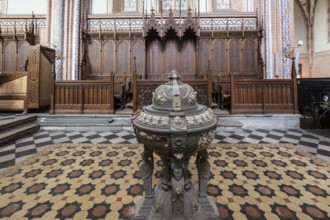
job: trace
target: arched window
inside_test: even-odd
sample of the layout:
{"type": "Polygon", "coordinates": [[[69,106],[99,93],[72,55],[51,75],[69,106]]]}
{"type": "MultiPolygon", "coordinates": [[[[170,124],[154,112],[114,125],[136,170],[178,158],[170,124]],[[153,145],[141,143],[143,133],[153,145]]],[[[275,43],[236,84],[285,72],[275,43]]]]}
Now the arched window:
{"type": "Polygon", "coordinates": [[[125,0],[124,3],[124,11],[136,11],[137,9],[137,7],[136,0],[125,0]]]}
{"type": "Polygon", "coordinates": [[[217,0],[217,4],[216,7],[217,9],[221,9],[230,8],[230,4],[229,0],[217,0]]]}
{"type": "Polygon", "coordinates": [[[187,0],[163,0],[163,9],[166,10],[172,9],[173,10],[180,10],[181,7],[182,10],[186,10],[187,8],[187,0]]]}
{"type": "Polygon", "coordinates": [[[33,0],[33,4],[31,4],[31,1],[21,0],[1,0],[0,2],[3,8],[2,7],[2,12],[6,14],[25,14],[30,15],[33,10],[34,14],[46,14],[47,12],[47,1],[45,0],[33,0]]]}
{"type": "Polygon", "coordinates": [[[108,13],[108,0],[91,0],[90,6],[90,10],[91,14],[104,14],[108,13]]]}
{"type": "Polygon", "coordinates": [[[163,0],[163,9],[168,10],[174,8],[172,2],[174,1],[170,0],[163,0]]]}

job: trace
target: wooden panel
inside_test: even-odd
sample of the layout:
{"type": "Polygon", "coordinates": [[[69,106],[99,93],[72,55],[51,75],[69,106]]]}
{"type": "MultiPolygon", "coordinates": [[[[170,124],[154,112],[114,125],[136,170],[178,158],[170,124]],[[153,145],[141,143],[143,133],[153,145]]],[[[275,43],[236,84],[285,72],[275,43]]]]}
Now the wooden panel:
{"type": "Polygon", "coordinates": [[[142,40],[135,42],[133,46],[133,59],[135,56],[136,60],[135,59],[136,66],[136,71],[139,73],[143,73],[144,71],[144,66],[145,58],[144,45],[142,40]]]}
{"type": "Polygon", "coordinates": [[[170,40],[166,42],[166,43],[164,55],[164,61],[165,59],[163,70],[166,74],[167,73],[173,70],[179,70],[179,63],[180,59],[179,58],[179,54],[177,42],[173,40],[170,40]]]}
{"type": "Polygon", "coordinates": [[[107,41],[104,46],[103,51],[103,73],[106,73],[106,75],[110,75],[110,73],[115,71],[115,67],[114,62],[115,64],[115,60],[114,53],[115,55],[114,42],[112,41],[107,41]]]}
{"type": "Polygon", "coordinates": [[[160,41],[156,40],[150,44],[148,48],[147,67],[147,73],[160,73],[161,71],[161,45],[160,41]]]}
{"type": "Polygon", "coordinates": [[[226,52],[226,48],[224,40],[216,40],[214,43],[213,51],[212,64],[212,72],[216,72],[217,73],[222,72],[226,72],[227,70],[227,64],[226,60],[227,60],[226,52]]]}
{"type": "Polygon", "coordinates": [[[17,70],[20,71],[27,71],[27,65],[26,67],[28,56],[29,56],[29,52],[30,44],[27,42],[23,42],[19,47],[18,57],[18,61],[17,70]]]}
{"type": "Polygon", "coordinates": [[[8,73],[2,73],[1,77],[4,78],[10,78],[12,79],[4,80],[5,82],[0,84],[0,110],[19,110],[21,111],[26,110],[27,94],[27,77],[28,73],[26,72],[10,72],[8,73]]]}
{"type": "Polygon", "coordinates": [[[90,73],[93,74],[101,73],[101,59],[100,52],[101,50],[99,42],[95,41],[92,41],[90,45],[88,47],[88,63],[90,67],[90,73]]]}
{"type": "Polygon", "coordinates": [[[195,49],[194,42],[192,41],[187,41],[183,43],[183,46],[181,58],[181,71],[182,75],[185,74],[194,74],[196,71],[195,53],[195,49]]]}
{"type": "Polygon", "coordinates": [[[199,60],[200,68],[199,72],[202,73],[204,73],[208,71],[208,66],[209,52],[209,48],[208,41],[204,40],[203,40],[200,41],[199,50],[199,60]]]}
{"type": "Polygon", "coordinates": [[[128,41],[121,41],[118,46],[118,68],[117,72],[124,73],[128,73],[129,69],[129,56],[128,41]]]}
{"type": "Polygon", "coordinates": [[[158,86],[165,83],[165,81],[147,80],[137,80],[135,84],[133,86],[134,90],[133,95],[133,111],[135,111],[138,109],[142,109],[143,106],[146,106],[152,104],[152,94],[158,86]]]}
{"type": "Polygon", "coordinates": [[[52,49],[45,47],[40,47],[40,59],[39,68],[40,66],[39,73],[39,97],[38,104],[37,108],[48,106],[50,105],[51,101],[51,91],[55,69],[55,51],[52,49]]]}
{"type": "Polygon", "coordinates": [[[53,113],[58,114],[114,114],[113,91],[113,81],[102,81],[76,80],[74,81],[56,81],[54,85],[54,108],[53,113]]]}
{"type": "Polygon", "coordinates": [[[241,71],[240,64],[241,66],[240,51],[240,41],[238,40],[231,40],[229,44],[229,60],[230,72],[239,72],[241,71]]]}
{"type": "Polygon", "coordinates": [[[40,73],[39,75],[40,69],[40,65],[39,65],[41,61],[40,51],[40,47],[31,47],[30,51],[29,52],[29,65],[28,70],[29,74],[28,87],[29,96],[28,94],[28,106],[31,108],[38,108],[39,102],[39,97],[40,73]]]}
{"type": "Polygon", "coordinates": [[[257,73],[257,63],[256,46],[256,42],[255,44],[254,40],[248,39],[244,41],[243,56],[243,70],[244,72],[248,72],[257,73]]]}
{"type": "Polygon", "coordinates": [[[16,46],[15,42],[9,42],[6,46],[5,44],[4,53],[4,71],[11,72],[15,72],[16,70],[17,55],[16,50],[16,46]]]}
{"type": "Polygon", "coordinates": [[[296,78],[292,79],[284,80],[234,80],[234,76],[231,76],[231,113],[263,113],[261,114],[269,113],[298,113],[297,104],[297,89],[296,78]]]}

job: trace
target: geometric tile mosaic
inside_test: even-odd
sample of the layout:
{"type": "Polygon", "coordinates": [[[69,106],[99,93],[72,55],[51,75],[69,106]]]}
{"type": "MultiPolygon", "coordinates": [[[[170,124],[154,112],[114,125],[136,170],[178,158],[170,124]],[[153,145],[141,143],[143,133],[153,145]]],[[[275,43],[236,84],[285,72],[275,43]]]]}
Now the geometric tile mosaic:
{"type": "MultiPolygon", "coordinates": [[[[0,219],[7,219],[102,219],[131,219],[134,214],[134,204],[142,197],[143,189],[143,182],[137,165],[141,159],[142,145],[138,144],[118,144],[65,143],[53,145],[26,159],[12,167],[0,172],[0,219]]],[[[209,161],[211,165],[211,177],[208,187],[208,193],[217,205],[221,219],[330,219],[330,164],[290,144],[218,144],[212,143],[209,152],[209,161]]],[[[195,165],[192,161],[189,165],[193,175],[192,180],[194,185],[197,178],[195,165]]],[[[155,156],[155,177],[162,167],[158,157],[155,156]]],[[[155,178],[154,185],[159,181],[155,178]]]]}
{"type": "MultiPolygon", "coordinates": [[[[105,143],[124,144],[122,143],[132,144],[137,143],[134,133],[130,130],[108,131],[101,132],[91,131],[70,131],[42,130],[29,137],[23,138],[18,140],[14,143],[4,146],[0,146],[0,171],[3,169],[14,165],[28,156],[36,153],[42,149],[53,144],[62,143],[105,143]]],[[[286,130],[278,129],[234,129],[229,130],[221,129],[217,129],[213,143],[249,143],[253,144],[266,143],[270,143],[274,144],[279,143],[290,143],[321,158],[330,162],[330,140],[326,139],[321,139],[314,135],[304,132],[298,129],[290,129],[286,130]]]]}

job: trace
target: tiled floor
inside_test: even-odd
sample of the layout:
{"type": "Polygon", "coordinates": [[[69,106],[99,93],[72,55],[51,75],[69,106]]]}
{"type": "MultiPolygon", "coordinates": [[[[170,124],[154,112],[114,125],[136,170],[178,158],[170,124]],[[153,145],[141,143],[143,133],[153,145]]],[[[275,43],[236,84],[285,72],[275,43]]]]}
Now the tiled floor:
{"type": "MultiPolygon", "coordinates": [[[[135,212],[135,206],[142,197],[144,190],[142,176],[138,166],[143,148],[137,144],[71,144],[55,144],[0,174],[0,219],[68,219],[79,220],[83,219],[132,220],[135,212]]],[[[290,144],[212,144],[208,150],[209,154],[208,160],[211,166],[211,173],[207,191],[209,198],[213,200],[219,213],[219,220],[314,220],[319,219],[330,220],[330,169],[329,164],[322,161],[290,144]]],[[[157,189],[166,189],[162,197],[155,197],[155,207],[159,207],[161,216],[163,208],[174,209],[183,205],[180,200],[176,200],[173,206],[165,202],[175,198],[174,190],[170,182],[166,181],[159,185],[157,189]]],[[[183,198],[193,186],[197,189],[198,171],[192,157],[188,167],[191,176],[186,174],[183,198]]],[[[155,159],[152,183],[158,184],[160,173],[169,171],[162,164],[157,155],[155,159]]],[[[101,136],[91,132],[82,135],[75,133],[67,135],[85,141],[85,136],[98,138],[102,141],[101,136]]],[[[243,132],[235,135],[235,140],[240,139],[245,140],[263,136],[264,131],[258,131],[259,133],[247,138],[242,137],[243,132]]],[[[286,140],[292,140],[292,135],[296,136],[295,132],[291,131],[286,140]]],[[[123,132],[117,136],[131,135],[123,132]]],[[[199,205],[203,205],[200,201],[191,205],[199,205]]],[[[278,137],[277,131],[270,134],[278,137]]],[[[199,210],[195,208],[191,211],[195,213],[199,210]]],[[[185,202],[184,205],[189,207],[189,202],[185,202]]],[[[46,135],[40,135],[47,139],[46,135]]]]}
{"type": "MultiPolygon", "coordinates": [[[[0,147],[0,170],[2,170],[13,165],[27,157],[36,153],[41,149],[56,143],[137,143],[134,134],[129,129],[114,132],[108,131],[101,132],[87,131],[66,131],[42,130],[30,137],[20,139],[12,144],[0,147]]],[[[319,157],[329,162],[330,162],[330,140],[301,130],[290,129],[286,130],[272,129],[274,130],[256,129],[228,129],[218,129],[213,143],[250,143],[254,144],[263,143],[290,143],[319,157]]]]}

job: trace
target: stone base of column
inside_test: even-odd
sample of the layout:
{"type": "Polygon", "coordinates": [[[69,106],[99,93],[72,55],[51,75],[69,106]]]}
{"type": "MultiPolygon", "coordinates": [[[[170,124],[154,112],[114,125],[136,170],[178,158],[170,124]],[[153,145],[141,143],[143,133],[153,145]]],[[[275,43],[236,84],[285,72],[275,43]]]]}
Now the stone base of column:
{"type": "Polygon", "coordinates": [[[135,206],[134,215],[134,219],[137,220],[146,220],[149,215],[151,210],[152,210],[153,202],[153,197],[149,198],[143,197],[143,198],[139,200],[137,204],[135,206]]]}
{"type": "Polygon", "coordinates": [[[208,196],[202,196],[204,197],[199,197],[199,199],[198,199],[201,206],[201,208],[206,215],[208,220],[219,220],[219,215],[217,207],[213,199],[208,196]]]}

